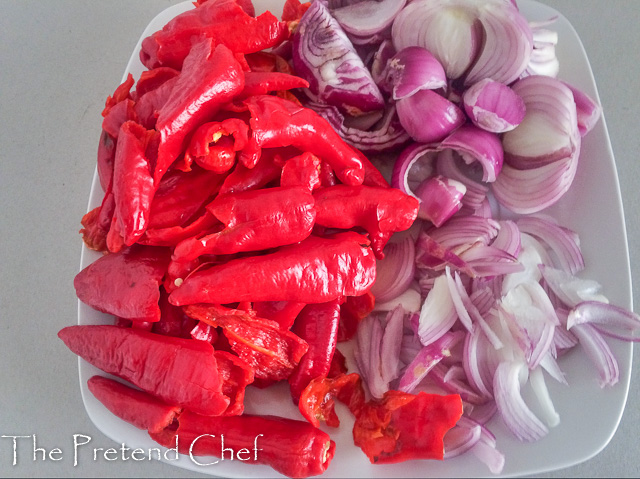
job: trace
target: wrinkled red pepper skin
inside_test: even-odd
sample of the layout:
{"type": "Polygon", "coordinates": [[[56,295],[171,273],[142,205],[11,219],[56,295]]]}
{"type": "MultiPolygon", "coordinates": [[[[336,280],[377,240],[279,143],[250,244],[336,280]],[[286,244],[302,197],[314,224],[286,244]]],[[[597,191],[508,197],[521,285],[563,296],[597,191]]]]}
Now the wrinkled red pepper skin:
{"type": "Polygon", "coordinates": [[[230,398],[230,404],[222,415],[241,415],[244,411],[244,400],[246,387],[254,381],[254,371],[248,363],[237,356],[226,351],[221,351],[215,350],[215,356],[219,375],[222,380],[222,391],[224,395],[230,398]]]}
{"type": "Polygon", "coordinates": [[[169,80],[176,77],[180,74],[180,71],[169,67],[159,67],[157,68],[143,71],[135,85],[136,86],[135,90],[136,100],[140,99],[145,94],[158,88],[169,80]]]}
{"type": "Polygon", "coordinates": [[[375,280],[376,265],[375,258],[364,236],[347,231],[330,238],[310,237],[298,244],[283,247],[274,253],[237,259],[208,269],[195,271],[176,289],[171,293],[170,300],[175,305],[202,303],[227,304],[240,301],[295,301],[309,304],[327,302],[338,298],[363,294],[369,290],[375,280]]]}
{"type": "Polygon", "coordinates": [[[193,260],[204,254],[231,254],[240,252],[257,251],[295,243],[303,240],[311,234],[315,219],[314,199],[308,190],[302,187],[278,187],[260,190],[254,190],[232,194],[218,196],[207,206],[207,210],[226,226],[220,231],[209,235],[190,238],[178,244],[174,252],[173,259],[181,262],[193,260]]]}
{"type": "Polygon", "coordinates": [[[79,325],[64,328],[57,334],[70,350],[91,364],[107,373],[112,374],[130,382],[146,392],[169,404],[183,407],[204,415],[218,415],[223,413],[229,405],[229,398],[222,394],[213,347],[207,342],[164,336],[144,331],[107,325],[79,325]]]}
{"type": "Polygon", "coordinates": [[[246,98],[257,95],[264,95],[271,92],[284,91],[299,88],[307,88],[309,85],[307,81],[297,76],[279,72],[268,72],[252,71],[245,73],[245,86],[243,92],[239,95],[239,99],[246,98]]]}
{"type": "Polygon", "coordinates": [[[194,161],[203,168],[219,173],[224,173],[231,169],[235,163],[236,157],[236,152],[241,150],[245,147],[248,140],[248,125],[242,120],[235,118],[229,118],[219,122],[209,122],[202,125],[196,130],[185,153],[185,163],[189,165],[194,161]]]}
{"type": "Polygon", "coordinates": [[[353,338],[361,321],[373,311],[375,304],[375,296],[369,291],[363,295],[355,297],[348,297],[340,307],[340,322],[338,332],[338,342],[342,342],[347,341],[353,338]]]}
{"type": "Polygon", "coordinates": [[[356,372],[347,375],[342,374],[333,378],[319,377],[312,380],[302,391],[298,405],[301,413],[314,427],[320,427],[320,422],[324,422],[331,427],[338,427],[340,422],[335,410],[335,402],[336,398],[347,405],[352,413],[358,415],[364,405],[364,392],[360,376],[356,372]]]}
{"type": "Polygon", "coordinates": [[[255,18],[245,12],[235,0],[209,0],[197,8],[190,10],[179,15],[166,24],[162,30],[156,32],[143,40],[140,53],[140,61],[149,69],[165,66],[180,70],[189,52],[194,38],[204,37],[212,41],[214,45],[222,44],[235,53],[251,53],[275,46],[288,38],[289,34],[286,24],[280,21],[272,14],[267,12],[255,18]]]}
{"type": "Polygon", "coordinates": [[[340,180],[346,185],[359,185],[363,183],[365,171],[361,160],[333,129],[329,123],[312,110],[301,106],[291,101],[274,96],[264,95],[248,98],[244,102],[251,113],[250,125],[252,130],[252,135],[248,147],[241,155],[248,157],[245,164],[257,163],[261,148],[293,146],[302,151],[309,152],[329,163],[340,180]]]}
{"type": "Polygon", "coordinates": [[[223,45],[214,46],[211,40],[204,40],[193,45],[185,61],[183,70],[177,79],[168,99],[159,112],[156,128],[160,134],[160,143],[158,151],[158,161],[154,173],[154,178],[157,183],[170,166],[185,148],[188,136],[199,125],[214,115],[222,104],[229,101],[244,89],[244,74],[242,68],[230,50],[223,45]]]}
{"type": "Polygon", "coordinates": [[[115,202],[115,215],[119,223],[119,229],[125,245],[129,246],[135,243],[142,235],[148,226],[151,205],[155,190],[154,181],[151,171],[151,161],[147,153],[147,147],[154,133],[134,122],[129,121],[122,125],[116,147],[116,152],[114,166],[113,191],[115,202]]]}
{"type": "Polygon", "coordinates": [[[301,312],[294,324],[291,331],[309,344],[309,349],[288,379],[292,398],[294,403],[298,403],[301,393],[314,378],[326,377],[329,372],[337,342],[338,326],[340,318],[340,305],[338,299],[327,303],[307,305],[301,312]]]}
{"type": "Polygon", "coordinates": [[[135,82],[131,73],[128,73],[127,77],[123,83],[117,87],[113,94],[107,98],[105,103],[105,107],[102,112],[102,116],[106,117],[111,109],[112,108],[119,103],[131,97],[130,91],[133,86],[135,82]]]}
{"type": "Polygon", "coordinates": [[[408,229],[416,219],[419,208],[419,201],[414,197],[392,188],[361,186],[336,185],[331,187],[319,189],[314,194],[317,210],[316,224],[327,227],[346,229],[357,227],[363,227],[369,234],[374,251],[379,258],[384,257],[383,250],[388,240],[393,233],[408,229]]]}
{"type": "Polygon", "coordinates": [[[290,159],[286,162],[282,169],[280,181],[280,186],[305,186],[310,192],[322,186],[321,185],[320,174],[322,161],[319,158],[307,152],[290,159]]]}
{"type": "MultiPolygon", "coordinates": [[[[335,444],[326,433],[302,421],[273,416],[259,416],[246,414],[239,416],[204,417],[185,410],[178,418],[178,430],[166,429],[161,433],[149,435],[163,447],[175,448],[177,435],[178,453],[189,454],[190,448],[193,456],[206,456],[221,457],[223,439],[225,448],[230,448],[236,452],[247,448],[249,455],[243,455],[243,463],[265,464],[287,477],[300,478],[320,475],[327,469],[335,453],[335,444]],[[254,452],[256,444],[258,451],[254,452]]],[[[202,463],[214,461],[202,459],[202,463]]],[[[228,451],[225,457],[229,460],[228,451]]]]}
{"type": "Polygon", "coordinates": [[[419,459],[433,459],[442,460],[444,456],[444,447],[443,438],[447,431],[453,428],[462,414],[462,401],[459,395],[440,395],[421,392],[416,395],[390,390],[381,399],[367,402],[356,419],[353,431],[354,441],[374,464],[388,464],[419,459]]]}
{"type": "Polygon", "coordinates": [[[236,310],[231,310],[212,305],[199,305],[195,304],[184,308],[187,315],[216,327],[221,327],[230,344],[231,349],[254,370],[256,378],[268,381],[275,381],[287,379],[308,349],[308,344],[296,335],[290,331],[281,329],[278,323],[261,318],[256,318],[254,314],[236,310]]]}
{"type": "Polygon", "coordinates": [[[92,376],[87,383],[88,387],[91,392],[108,410],[121,419],[140,429],[155,433],[160,432],[172,423],[172,422],[181,411],[180,407],[168,405],[151,394],[132,388],[120,382],[101,376],[92,376]]]}
{"type": "Polygon", "coordinates": [[[159,287],[167,267],[170,256],[169,249],[135,245],[118,253],[107,254],[89,265],[75,276],[74,285],[78,298],[96,310],[124,318],[154,322],[160,320],[160,310],[158,304],[160,296],[159,287]]]}

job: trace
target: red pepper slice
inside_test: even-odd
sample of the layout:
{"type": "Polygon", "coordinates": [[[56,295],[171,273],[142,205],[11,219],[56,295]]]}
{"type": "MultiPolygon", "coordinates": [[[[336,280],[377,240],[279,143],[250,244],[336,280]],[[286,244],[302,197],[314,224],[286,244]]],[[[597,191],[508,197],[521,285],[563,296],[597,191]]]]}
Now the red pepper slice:
{"type": "Polygon", "coordinates": [[[348,229],[355,227],[363,227],[369,234],[373,248],[378,258],[384,257],[383,248],[390,237],[394,232],[403,231],[409,228],[416,219],[419,208],[419,201],[414,197],[392,188],[374,187],[362,185],[357,187],[345,185],[336,185],[331,187],[321,189],[314,192],[317,210],[316,223],[326,227],[348,229]]]}
{"type": "Polygon", "coordinates": [[[311,234],[315,219],[314,199],[308,190],[302,187],[278,187],[217,196],[207,207],[208,211],[221,221],[225,226],[224,230],[208,235],[189,238],[177,245],[172,260],[183,262],[193,260],[204,254],[230,254],[241,252],[262,250],[299,242],[303,240],[311,234]]]}
{"type": "Polygon", "coordinates": [[[185,313],[194,318],[216,327],[222,327],[233,351],[254,369],[256,378],[271,381],[285,379],[289,376],[309,347],[307,343],[291,332],[280,328],[278,323],[261,318],[257,318],[252,314],[238,310],[230,310],[214,305],[196,305],[185,307],[185,313]]]}
{"type": "Polygon", "coordinates": [[[110,411],[116,416],[140,429],[154,433],[158,433],[170,425],[181,411],[180,407],[168,405],[152,395],[142,391],[134,389],[117,381],[100,376],[93,376],[87,382],[88,388],[97,399],[110,411]]]}
{"type": "Polygon", "coordinates": [[[180,406],[204,415],[218,415],[225,411],[229,403],[229,398],[223,395],[213,348],[210,344],[202,341],[164,336],[134,329],[105,325],[82,325],[63,328],[58,335],[70,350],[91,364],[107,373],[115,375],[132,383],[144,391],[155,396],[169,404],[180,406]]]}
{"type": "Polygon", "coordinates": [[[248,147],[241,155],[247,157],[243,162],[248,165],[257,163],[260,155],[260,148],[293,146],[302,151],[310,152],[330,164],[342,182],[349,185],[361,185],[364,179],[364,169],[361,159],[341,138],[333,129],[330,124],[311,109],[300,106],[294,102],[270,95],[256,95],[244,101],[251,113],[250,123],[252,134],[248,147]]]}
{"type": "Polygon", "coordinates": [[[357,415],[364,405],[364,392],[360,376],[356,373],[341,375],[334,378],[319,377],[312,380],[302,392],[298,404],[300,412],[312,425],[319,427],[322,420],[330,427],[338,427],[340,422],[335,410],[335,399],[337,398],[346,404],[353,413],[357,415]]]}
{"type": "Polygon", "coordinates": [[[186,146],[186,141],[193,130],[216,113],[221,105],[229,101],[242,91],[244,84],[244,74],[240,65],[230,50],[223,45],[215,46],[209,38],[194,44],[184,63],[184,68],[175,83],[168,99],[159,112],[156,129],[160,132],[161,138],[158,153],[158,161],[154,173],[154,178],[157,183],[172,163],[177,159],[186,146]]]}
{"type": "MultiPolygon", "coordinates": [[[[178,425],[177,431],[170,427],[159,433],[149,435],[163,447],[172,448],[178,447],[179,454],[192,454],[196,456],[206,456],[221,457],[223,446],[241,454],[242,463],[265,464],[287,477],[302,478],[322,474],[328,467],[335,453],[335,444],[326,433],[303,421],[273,416],[259,416],[246,414],[239,416],[205,417],[185,410],[177,419],[178,425]]],[[[229,460],[229,451],[225,451],[224,459],[229,460]]],[[[202,463],[215,462],[203,459],[202,463]]]]}
{"type": "Polygon", "coordinates": [[[167,267],[170,253],[168,249],[135,245],[120,252],[104,255],[77,274],[74,280],[74,284],[78,298],[93,308],[119,317],[153,322],[160,320],[160,310],[158,304],[160,296],[159,287],[167,267]]]}
{"type": "Polygon", "coordinates": [[[309,344],[309,349],[288,379],[292,398],[294,403],[298,403],[301,393],[313,379],[326,377],[329,372],[332,359],[336,348],[338,328],[340,317],[340,307],[338,299],[327,303],[315,304],[308,304],[301,312],[294,324],[291,331],[309,344]]]}
{"type": "Polygon", "coordinates": [[[236,259],[227,263],[196,271],[186,278],[182,284],[171,293],[170,300],[175,305],[202,303],[227,304],[240,301],[292,301],[310,304],[326,302],[339,298],[363,294],[369,290],[375,280],[376,265],[375,258],[369,247],[369,242],[361,235],[347,231],[332,238],[323,238],[311,236],[300,243],[283,247],[275,253],[236,259]]]}
{"type": "Polygon", "coordinates": [[[175,17],[160,30],[143,40],[140,53],[140,59],[143,65],[150,69],[165,65],[177,69],[184,69],[183,64],[189,52],[193,39],[204,37],[212,41],[214,45],[222,44],[235,53],[246,53],[257,52],[277,45],[288,38],[289,33],[285,23],[280,21],[272,14],[267,12],[255,18],[247,13],[235,0],[209,0],[197,8],[185,12],[175,17]]]}
{"type": "Polygon", "coordinates": [[[360,447],[373,464],[388,464],[417,459],[443,459],[444,451],[443,436],[455,425],[462,414],[462,401],[459,395],[440,395],[421,392],[416,395],[390,390],[381,399],[367,402],[357,417],[354,425],[353,434],[355,444],[360,447]]]}
{"type": "Polygon", "coordinates": [[[248,363],[239,357],[229,352],[216,350],[215,353],[218,369],[218,373],[222,380],[222,391],[231,401],[224,413],[226,416],[243,414],[244,410],[244,401],[246,386],[250,384],[254,381],[254,371],[248,363]]]}

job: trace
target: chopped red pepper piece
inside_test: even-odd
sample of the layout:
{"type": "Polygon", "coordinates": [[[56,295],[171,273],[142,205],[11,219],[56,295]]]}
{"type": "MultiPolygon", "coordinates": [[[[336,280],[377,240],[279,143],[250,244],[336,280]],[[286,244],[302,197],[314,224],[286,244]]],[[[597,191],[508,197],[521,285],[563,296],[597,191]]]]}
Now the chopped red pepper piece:
{"type": "Polygon", "coordinates": [[[130,91],[133,86],[135,82],[131,73],[128,73],[127,77],[123,83],[118,86],[112,95],[108,97],[105,103],[105,108],[103,109],[102,116],[105,117],[109,113],[110,109],[119,103],[131,97],[130,91]]]}
{"type": "Polygon", "coordinates": [[[312,110],[301,106],[291,101],[268,95],[257,95],[244,101],[251,113],[250,125],[252,130],[249,147],[240,155],[248,157],[243,162],[248,165],[257,163],[260,155],[260,148],[293,146],[302,151],[310,152],[330,164],[340,180],[347,185],[361,185],[364,179],[364,169],[361,159],[341,138],[333,129],[329,123],[312,110]]]}
{"type": "Polygon", "coordinates": [[[444,453],[443,436],[455,425],[462,414],[462,401],[459,395],[440,395],[421,392],[416,395],[390,390],[381,399],[368,402],[357,416],[353,431],[354,441],[374,464],[386,464],[418,459],[443,459],[444,453]]]}
{"type": "Polygon", "coordinates": [[[300,412],[312,425],[319,427],[322,420],[330,427],[338,427],[340,422],[335,410],[335,399],[337,398],[346,404],[353,413],[357,415],[364,405],[364,392],[360,376],[356,373],[341,375],[334,378],[319,377],[312,380],[302,392],[298,404],[300,412]]]}
{"type": "Polygon", "coordinates": [[[180,406],[204,415],[218,415],[225,411],[229,403],[229,398],[222,394],[213,347],[206,342],[160,335],[135,329],[104,325],[83,325],[64,328],[57,334],[70,350],[91,364],[107,373],[115,375],[132,383],[146,392],[155,396],[169,404],[180,406]]]}
{"type": "Polygon", "coordinates": [[[183,65],[190,50],[193,39],[205,37],[215,45],[222,44],[235,53],[251,53],[275,46],[288,38],[289,33],[285,23],[280,21],[272,14],[267,12],[255,18],[247,13],[235,0],[209,0],[197,8],[185,12],[175,17],[160,30],[143,40],[140,53],[140,61],[149,69],[164,66],[180,69],[184,69],[183,65]]]}
{"type": "Polygon", "coordinates": [[[336,348],[330,365],[330,369],[327,375],[328,378],[334,378],[343,374],[346,374],[348,370],[346,363],[346,357],[342,354],[340,350],[336,348]]]}
{"type": "Polygon", "coordinates": [[[169,80],[179,75],[181,71],[168,67],[159,67],[150,70],[146,70],[141,73],[136,85],[135,91],[136,99],[140,99],[145,94],[158,88],[169,80]]]}
{"type": "Polygon", "coordinates": [[[231,401],[228,407],[223,414],[227,416],[234,415],[241,415],[244,411],[244,401],[246,386],[250,384],[254,381],[254,370],[248,363],[239,357],[229,352],[216,350],[215,355],[218,369],[218,373],[222,380],[222,391],[231,401]]]}
{"type": "Polygon", "coordinates": [[[230,50],[223,45],[214,46],[211,40],[205,39],[193,45],[189,54],[185,60],[183,69],[171,91],[168,99],[159,112],[156,129],[160,132],[161,138],[158,153],[158,161],[154,173],[154,178],[157,182],[183,151],[190,133],[199,125],[213,116],[222,104],[227,102],[241,92],[244,86],[244,74],[240,65],[230,50]]]}
{"type": "Polygon", "coordinates": [[[219,173],[224,173],[230,170],[236,162],[236,152],[241,150],[245,147],[248,140],[248,125],[242,120],[235,118],[230,118],[219,122],[209,122],[202,125],[196,130],[185,153],[185,162],[189,165],[194,161],[203,168],[219,173]]]}
{"type": "MultiPolygon", "coordinates": [[[[294,478],[302,478],[322,474],[328,467],[335,453],[335,444],[326,433],[303,421],[273,416],[259,416],[246,414],[238,416],[205,417],[185,410],[178,418],[178,427],[175,431],[171,426],[160,433],[149,435],[163,447],[173,448],[177,447],[180,454],[192,454],[196,456],[208,456],[221,457],[223,446],[243,455],[241,459],[243,463],[266,464],[283,475],[294,478]]],[[[227,450],[225,458],[230,459],[227,450]]]]}
{"type": "Polygon", "coordinates": [[[82,234],[85,245],[89,248],[98,251],[103,252],[107,251],[107,236],[111,226],[115,207],[115,200],[110,188],[103,198],[101,206],[95,208],[84,215],[81,221],[83,228],[78,231],[82,234]]]}
{"type": "Polygon", "coordinates": [[[355,227],[363,227],[369,234],[373,248],[378,258],[384,257],[383,250],[386,243],[394,232],[403,231],[409,228],[417,217],[420,204],[415,197],[408,195],[397,189],[380,187],[337,185],[321,189],[314,192],[317,210],[316,223],[326,227],[348,229],[355,227]]]}
{"type": "Polygon", "coordinates": [[[336,348],[338,328],[340,317],[340,307],[338,299],[331,302],[307,305],[301,312],[294,324],[292,331],[309,344],[309,349],[288,379],[293,402],[297,404],[302,392],[313,379],[326,377],[329,372],[332,359],[336,348]]]}
{"type": "Polygon", "coordinates": [[[170,253],[168,249],[135,245],[120,252],[105,255],[83,269],[74,279],[74,284],[78,298],[93,308],[119,317],[153,322],[160,320],[160,310],[158,303],[160,296],[159,287],[167,267],[170,253]]]}
{"type": "Polygon", "coordinates": [[[347,341],[353,338],[361,321],[373,311],[375,304],[375,297],[370,291],[360,296],[346,298],[345,302],[341,304],[340,311],[340,322],[338,332],[338,342],[342,342],[347,341]]]}
{"type": "Polygon", "coordinates": [[[310,192],[321,186],[320,175],[322,161],[312,154],[307,152],[290,159],[286,162],[282,170],[280,182],[280,186],[305,186],[310,192]]]}
{"type": "Polygon", "coordinates": [[[308,349],[307,343],[291,332],[280,328],[278,323],[261,318],[256,318],[254,314],[236,310],[226,310],[215,305],[196,305],[188,305],[184,311],[190,316],[213,326],[222,327],[225,335],[229,341],[231,348],[236,353],[254,369],[256,378],[272,381],[286,379],[308,349]]]}
{"type": "Polygon", "coordinates": [[[193,272],[181,285],[171,293],[170,300],[175,305],[202,303],[227,304],[239,301],[292,301],[310,304],[330,301],[334,299],[363,294],[369,290],[375,280],[376,265],[375,258],[369,247],[369,241],[361,235],[347,231],[332,238],[323,238],[311,236],[300,243],[283,247],[273,253],[236,259],[223,264],[193,272]]]}
{"type": "Polygon", "coordinates": [[[154,396],[143,391],[137,390],[114,380],[99,376],[93,376],[88,380],[87,384],[90,391],[104,406],[116,416],[140,429],[154,433],[158,433],[170,425],[181,411],[180,407],[168,405],[154,396]]]}

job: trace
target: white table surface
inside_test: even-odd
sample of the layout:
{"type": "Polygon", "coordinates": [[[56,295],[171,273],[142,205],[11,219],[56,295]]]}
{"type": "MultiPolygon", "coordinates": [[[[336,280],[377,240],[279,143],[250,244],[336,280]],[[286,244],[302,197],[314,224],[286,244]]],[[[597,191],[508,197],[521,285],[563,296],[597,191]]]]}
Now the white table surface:
{"type": "MultiPolygon", "coordinates": [[[[72,281],[78,269],[81,244],[78,222],[86,209],[105,97],[118,85],[132,49],[145,26],[158,12],[177,2],[169,0],[29,0],[0,0],[0,358],[0,435],[35,435],[38,447],[63,450],[63,460],[33,460],[32,445],[27,439],[19,443],[18,465],[13,466],[11,438],[0,438],[0,477],[187,477],[193,474],[156,461],[86,460],[74,466],[71,446],[74,433],[90,436],[97,448],[114,446],[88,419],[79,394],[77,360],[56,337],[58,330],[77,321],[77,302],[72,281]]],[[[640,107],[640,2],[631,0],[544,0],[568,18],[582,39],[594,72],[617,163],[626,216],[634,289],[634,304],[640,304],[640,165],[640,130],[638,119],[640,107]]],[[[550,473],[544,477],[640,477],[640,407],[640,353],[636,347],[628,404],[615,437],[599,455],[580,465],[550,473]]],[[[595,425],[598,418],[584,418],[595,425]]]]}

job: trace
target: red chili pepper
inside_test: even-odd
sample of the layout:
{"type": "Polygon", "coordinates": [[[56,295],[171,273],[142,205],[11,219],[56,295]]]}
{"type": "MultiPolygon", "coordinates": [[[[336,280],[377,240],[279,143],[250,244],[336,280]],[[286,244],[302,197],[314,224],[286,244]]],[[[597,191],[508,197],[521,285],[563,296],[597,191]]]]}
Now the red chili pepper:
{"type": "Polygon", "coordinates": [[[286,161],[282,169],[280,184],[282,186],[305,186],[310,192],[321,186],[320,175],[322,161],[310,153],[304,153],[286,161]]]}
{"type": "Polygon", "coordinates": [[[244,74],[240,65],[230,50],[223,45],[214,46],[213,42],[209,39],[194,44],[185,60],[183,69],[176,81],[166,102],[160,110],[156,127],[161,137],[158,153],[158,161],[154,173],[154,178],[157,183],[169,167],[183,151],[190,133],[217,112],[221,104],[228,102],[243,90],[244,84],[244,74]]]}
{"type": "Polygon", "coordinates": [[[232,350],[252,367],[257,378],[269,381],[278,381],[288,377],[308,349],[307,343],[291,332],[280,328],[278,323],[261,318],[257,318],[252,314],[237,310],[232,310],[214,305],[196,305],[185,306],[185,313],[194,318],[216,327],[221,327],[230,344],[232,350]]]}
{"type": "Polygon", "coordinates": [[[133,329],[106,325],[83,325],[63,328],[58,335],[70,350],[91,364],[107,373],[115,375],[134,384],[144,391],[155,396],[169,404],[183,407],[204,415],[217,415],[223,413],[229,404],[229,398],[223,395],[213,348],[211,344],[195,340],[171,337],[133,329]]]}
{"type": "Polygon", "coordinates": [[[314,193],[317,210],[316,223],[325,227],[346,229],[361,227],[368,231],[375,254],[379,258],[384,257],[383,248],[390,237],[393,233],[408,229],[416,219],[419,208],[419,202],[416,198],[406,194],[399,190],[390,188],[374,187],[362,185],[357,187],[345,185],[338,185],[318,190],[314,193]]]}
{"type": "Polygon", "coordinates": [[[204,254],[229,254],[241,252],[262,250],[299,242],[310,235],[315,219],[314,199],[308,190],[302,187],[278,187],[217,196],[207,207],[208,211],[221,221],[225,226],[221,231],[208,235],[189,238],[176,246],[172,259],[180,262],[191,261],[204,254]]]}
{"type": "Polygon", "coordinates": [[[154,133],[134,122],[128,121],[122,125],[116,147],[116,153],[114,165],[113,190],[115,202],[115,210],[114,217],[118,219],[119,230],[125,245],[129,246],[135,243],[145,231],[148,226],[151,205],[155,190],[154,181],[151,171],[151,160],[146,151],[154,133]]]}
{"type": "Polygon", "coordinates": [[[309,304],[303,309],[293,325],[292,332],[309,344],[309,349],[288,379],[292,398],[294,403],[298,403],[301,393],[313,379],[326,377],[329,372],[332,359],[336,348],[338,328],[340,317],[340,307],[338,299],[330,302],[318,304],[309,304]]]}
{"type": "Polygon", "coordinates": [[[348,296],[360,295],[369,290],[375,280],[376,262],[365,237],[352,232],[338,234],[332,238],[310,237],[300,243],[283,247],[274,253],[237,259],[210,268],[196,271],[186,278],[182,285],[171,293],[170,300],[175,305],[202,303],[227,304],[239,301],[291,301],[307,303],[321,303],[348,296]]]}
{"type": "Polygon", "coordinates": [[[78,273],[73,281],[78,298],[83,302],[97,310],[123,318],[154,322],[160,320],[160,311],[158,303],[160,297],[159,286],[167,267],[170,253],[168,249],[135,245],[118,253],[112,253],[101,257],[78,273]]]}
{"type": "Polygon", "coordinates": [[[147,430],[152,433],[158,433],[170,425],[181,411],[181,407],[168,405],[154,396],[143,391],[137,390],[111,379],[99,376],[93,376],[87,382],[88,388],[92,393],[108,410],[121,419],[143,430],[147,430]]]}
{"type": "Polygon", "coordinates": [[[373,311],[375,304],[375,297],[370,291],[360,296],[346,298],[345,302],[340,305],[340,322],[338,332],[338,342],[342,342],[347,341],[353,338],[361,321],[373,311]]]}
{"type": "MultiPolygon", "coordinates": [[[[177,448],[180,454],[191,454],[195,456],[211,456],[230,460],[230,452],[234,452],[234,459],[250,464],[265,464],[287,477],[302,478],[322,474],[328,467],[335,453],[335,444],[326,433],[302,421],[273,416],[259,416],[246,414],[238,416],[205,417],[185,410],[178,418],[178,426],[177,431],[170,427],[159,433],[150,433],[151,438],[166,448],[177,448]]],[[[202,463],[215,461],[202,459],[202,463]]]]}
{"type": "Polygon", "coordinates": [[[368,402],[357,417],[354,425],[353,434],[355,444],[360,447],[373,464],[386,464],[418,459],[443,459],[444,451],[443,436],[455,425],[462,414],[462,401],[459,395],[440,395],[421,392],[416,395],[390,390],[381,399],[368,402]]]}
{"type": "Polygon", "coordinates": [[[248,147],[239,157],[246,156],[245,165],[254,164],[258,161],[261,148],[288,146],[293,146],[302,151],[310,152],[330,164],[340,180],[344,183],[350,185],[361,185],[364,178],[364,170],[361,159],[341,138],[333,129],[330,124],[311,109],[305,108],[293,102],[275,96],[265,95],[258,95],[244,101],[251,113],[250,125],[252,130],[252,134],[248,147]]]}
{"type": "Polygon", "coordinates": [[[140,59],[143,65],[150,69],[162,66],[183,69],[183,63],[189,52],[193,39],[204,37],[212,41],[214,45],[222,44],[235,53],[246,53],[257,52],[277,45],[288,38],[289,33],[285,23],[280,21],[272,14],[267,12],[255,18],[247,13],[235,0],[210,0],[199,7],[180,14],[167,23],[163,28],[143,40],[140,53],[140,59]]]}
{"type": "Polygon", "coordinates": [[[225,173],[232,168],[236,160],[236,153],[244,148],[248,140],[248,125],[242,120],[235,118],[230,118],[219,122],[209,122],[202,125],[195,131],[185,152],[185,163],[189,165],[194,161],[203,168],[219,173],[225,173]]]}
{"type": "Polygon", "coordinates": [[[358,414],[364,405],[364,392],[360,376],[356,373],[341,375],[334,378],[318,377],[311,381],[302,392],[298,404],[300,412],[312,425],[319,427],[322,420],[330,427],[338,427],[341,423],[335,411],[335,398],[346,404],[353,413],[358,414]]]}
{"type": "Polygon", "coordinates": [[[228,407],[223,414],[224,416],[239,415],[244,412],[244,401],[246,386],[250,384],[254,381],[254,370],[248,363],[239,357],[226,351],[220,351],[216,350],[215,355],[218,369],[218,373],[222,380],[222,391],[231,401],[228,407]]]}
{"type": "Polygon", "coordinates": [[[285,149],[267,149],[262,152],[260,160],[253,168],[249,168],[241,163],[237,163],[234,169],[229,173],[220,189],[220,194],[233,193],[262,188],[274,182],[280,178],[283,165],[288,157],[295,156],[295,153],[289,155],[290,152],[285,149]]]}
{"type": "Polygon", "coordinates": [[[253,303],[253,309],[258,317],[263,318],[277,322],[281,328],[286,330],[290,329],[298,315],[305,306],[305,303],[286,301],[258,301],[253,303]]]}

